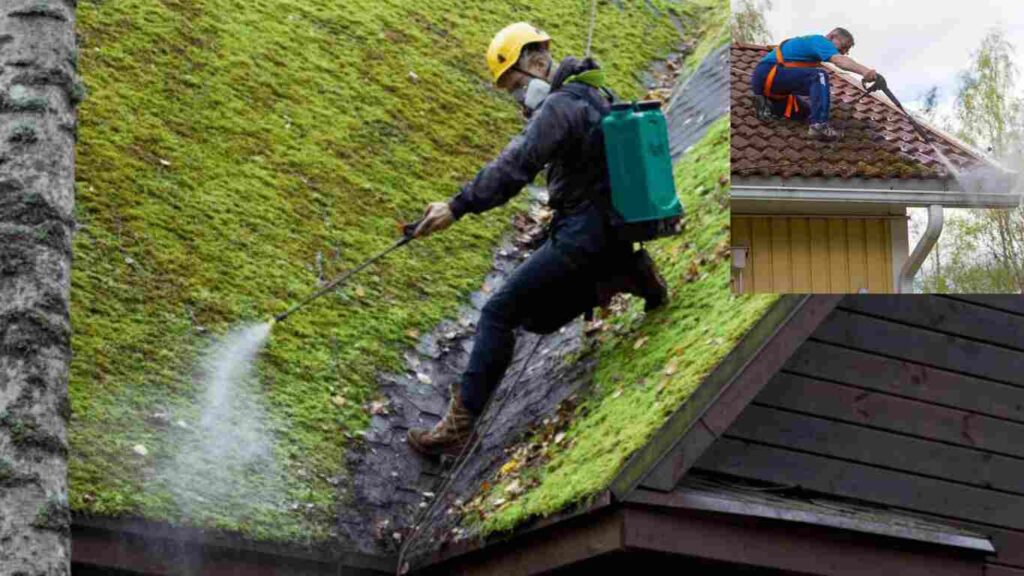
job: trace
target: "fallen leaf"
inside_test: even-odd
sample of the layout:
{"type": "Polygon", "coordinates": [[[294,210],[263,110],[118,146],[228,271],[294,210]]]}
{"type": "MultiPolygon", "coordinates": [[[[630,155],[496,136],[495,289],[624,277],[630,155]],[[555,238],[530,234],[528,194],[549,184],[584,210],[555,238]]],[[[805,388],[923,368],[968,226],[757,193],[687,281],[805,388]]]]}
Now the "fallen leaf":
{"type": "Polygon", "coordinates": [[[523,487],[518,479],[512,481],[509,485],[505,487],[505,493],[515,498],[525,492],[525,488],[523,487]]]}
{"type": "Polygon", "coordinates": [[[623,392],[623,388],[618,388],[611,396],[611,398],[615,399],[621,396],[623,392]]]}
{"type": "Polygon", "coordinates": [[[388,405],[387,400],[378,400],[370,403],[370,410],[371,414],[376,415],[387,415],[388,413],[387,409],[388,405]]]}
{"type": "Polygon", "coordinates": [[[140,444],[135,444],[132,449],[135,454],[142,456],[148,456],[148,449],[144,445],[140,444]]]}
{"type": "Polygon", "coordinates": [[[428,385],[432,383],[432,379],[427,373],[417,372],[416,376],[419,382],[423,384],[428,385]]]}
{"type": "Polygon", "coordinates": [[[667,364],[664,370],[664,374],[670,376],[676,372],[678,368],[679,358],[674,356],[667,364]]]}
{"type": "Polygon", "coordinates": [[[636,341],[633,347],[634,350],[638,350],[645,345],[649,338],[645,336],[646,337],[642,337],[636,341]]]}
{"type": "Polygon", "coordinates": [[[684,276],[684,282],[692,282],[698,278],[700,274],[700,272],[696,261],[691,261],[688,270],[684,276]]]}
{"type": "Polygon", "coordinates": [[[504,464],[499,471],[499,475],[504,476],[510,474],[514,472],[520,468],[521,464],[519,460],[513,459],[504,464]]]}
{"type": "Polygon", "coordinates": [[[357,297],[361,298],[365,297],[366,293],[365,289],[361,286],[357,286],[355,290],[355,293],[357,297]]]}
{"type": "Polygon", "coordinates": [[[417,339],[421,336],[419,331],[414,329],[409,329],[411,330],[406,331],[406,335],[410,337],[410,338],[417,339]]]}
{"type": "Polygon", "coordinates": [[[331,401],[336,407],[340,408],[344,407],[347,402],[345,398],[340,395],[336,395],[331,397],[331,401]]]}

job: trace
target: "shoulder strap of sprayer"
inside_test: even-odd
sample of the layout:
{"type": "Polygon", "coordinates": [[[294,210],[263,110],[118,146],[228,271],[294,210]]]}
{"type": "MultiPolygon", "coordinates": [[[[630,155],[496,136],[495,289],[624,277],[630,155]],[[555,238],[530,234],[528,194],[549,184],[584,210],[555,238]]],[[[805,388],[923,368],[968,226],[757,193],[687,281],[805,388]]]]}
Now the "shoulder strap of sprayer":
{"type": "MultiPolygon", "coordinates": [[[[610,112],[611,106],[619,102],[617,95],[607,86],[604,71],[600,69],[592,69],[566,78],[566,79],[559,89],[585,100],[600,113],[602,118],[610,112]],[[578,89],[586,86],[596,88],[600,94],[588,89],[578,89]]],[[[594,194],[591,198],[604,212],[613,226],[619,226],[622,222],[621,217],[614,208],[610,196],[606,194],[594,194]]],[[[590,137],[594,132],[602,129],[601,121],[597,121],[587,134],[587,141],[593,141],[590,137]]]]}
{"type": "MultiPolygon", "coordinates": [[[[592,69],[570,76],[564,80],[563,86],[575,83],[590,86],[596,88],[603,94],[606,99],[607,103],[614,103],[618,101],[617,97],[607,85],[605,73],[603,69],[592,69]]],[[[592,99],[592,94],[589,90],[580,94],[589,99],[600,111],[603,107],[592,99]]]]}

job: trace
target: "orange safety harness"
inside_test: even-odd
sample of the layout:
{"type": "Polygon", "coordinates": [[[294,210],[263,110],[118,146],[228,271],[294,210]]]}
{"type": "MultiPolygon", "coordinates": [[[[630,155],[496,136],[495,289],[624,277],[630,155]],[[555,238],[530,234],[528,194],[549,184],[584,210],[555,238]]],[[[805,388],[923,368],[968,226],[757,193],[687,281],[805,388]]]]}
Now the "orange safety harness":
{"type": "Polygon", "coordinates": [[[786,100],[785,117],[790,119],[792,112],[800,110],[797,99],[794,94],[784,95],[774,94],[771,90],[778,66],[789,68],[817,68],[821,67],[821,62],[786,62],[783,57],[781,49],[785,41],[775,47],[776,63],[769,72],[765,80],[764,89],[764,94],[767,98],[778,101],[782,100],[786,100]]]}

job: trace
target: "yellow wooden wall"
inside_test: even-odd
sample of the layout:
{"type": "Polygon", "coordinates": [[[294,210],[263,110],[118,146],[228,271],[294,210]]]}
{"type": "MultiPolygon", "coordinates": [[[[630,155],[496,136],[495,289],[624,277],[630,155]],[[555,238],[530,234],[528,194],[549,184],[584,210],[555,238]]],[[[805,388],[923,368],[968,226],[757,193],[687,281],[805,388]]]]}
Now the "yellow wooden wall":
{"type": "MultiPolygon", "coordinates": [[[[748,247],[746,266],[743,270],[743,292],[808,293],[855,293],[864,288],[870,293],[893,292],[891,252],[892,237],[888,220],[883,218],[764,217],[736,215],[732,217],[732,246],[748,247]]],[[[733,289],[737,291],[737,283],[734,276],[733,289]]]]}

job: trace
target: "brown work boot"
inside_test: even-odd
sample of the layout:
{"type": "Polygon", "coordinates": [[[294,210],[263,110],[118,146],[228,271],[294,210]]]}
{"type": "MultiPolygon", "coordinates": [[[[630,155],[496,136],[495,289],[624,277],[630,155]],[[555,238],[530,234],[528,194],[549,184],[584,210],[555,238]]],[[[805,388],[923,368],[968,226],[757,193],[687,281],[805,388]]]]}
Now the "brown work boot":
{"type": "Polygon", "coordinates": [[[808,135],[813,138],[823,141],[836,141],[842,138],[842,132],[835,129],[827,123],[820,123],[810,124],[808,130],[808,135]]]}
{"type": "Polygon", "coordinates": [[[635,252],[632,273],[635,289],[632,293],[645,299],[645,311],[651,311],[661,307],[668,301],[668,291],[666,283],[658,272],[655,264],[645,249],[635,252]]]}
{"type": "Polygon", "coordinates": [[[776,116],[767,97],[763,95],[754,95],[755,109],[755,114],[758,119],[765,122],[773,121],[778,119],[778,116],[776,116]]]}
{"type": "Polygon", "coordinates": [[[668,299],[668,292],[666,283],[657,271],[656,267],[646,250],[642,249],[633,253],[629,262],[620,274],[606,281],[601,282],[597,287],[598,299],[598,306],[607,307],[615,294],[623,292],[643,298],[645,302],[645,311],[651,311],[661,307],[668,299]]]}
{"type": "Polygon", "coordinates": [[[450,400],[447,412],[441,421],[431,429],[410,429],[407,434],[407,440],[411,447],[422,454],[431,455],[437,455],[446,454],[456,456],[460,454],[472,435],[476,418],[463,404],[458,384],[451,384],[450,389],[450,400]]]}

